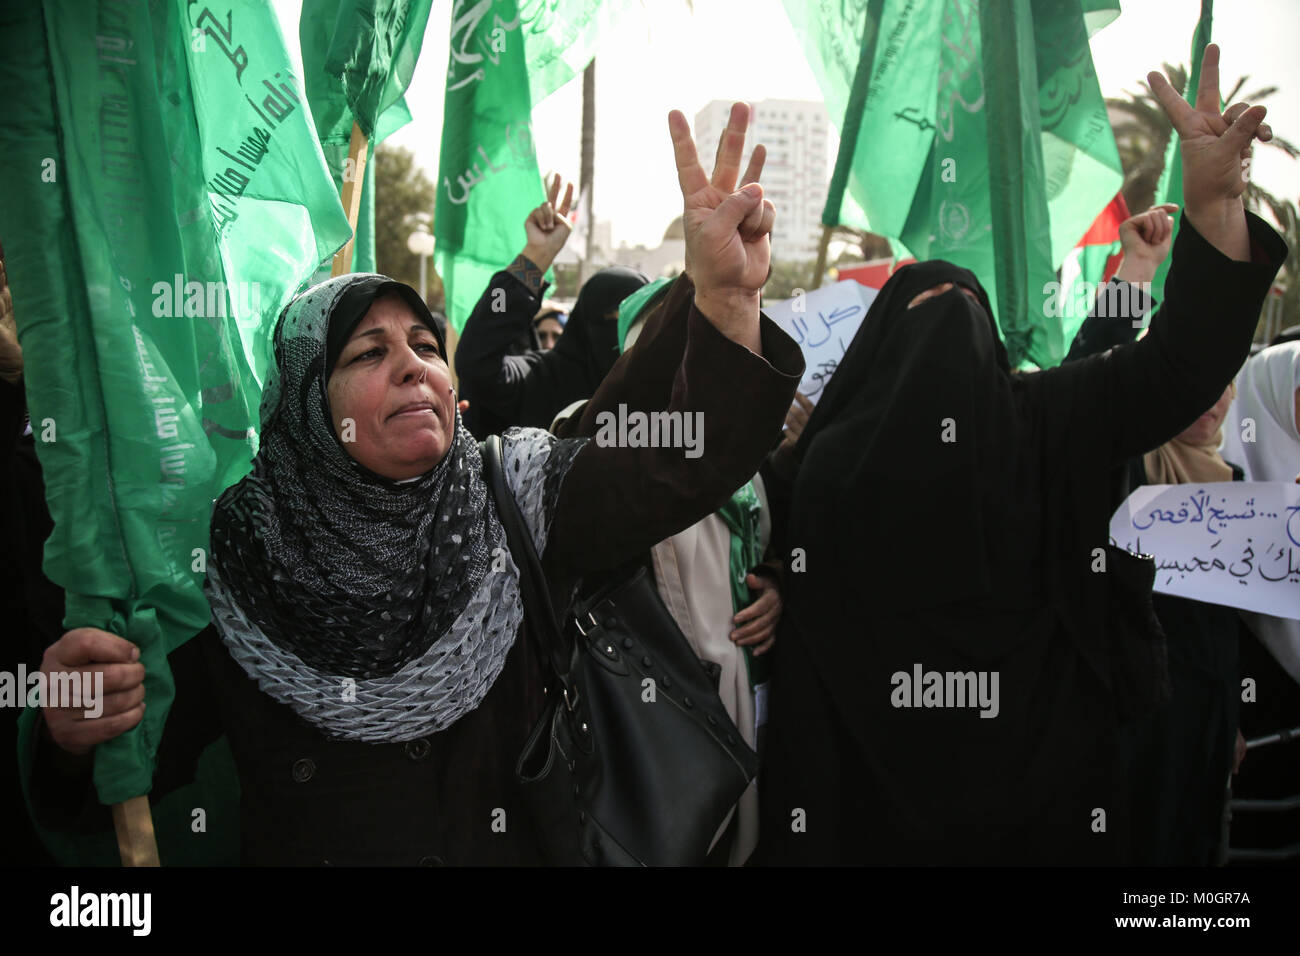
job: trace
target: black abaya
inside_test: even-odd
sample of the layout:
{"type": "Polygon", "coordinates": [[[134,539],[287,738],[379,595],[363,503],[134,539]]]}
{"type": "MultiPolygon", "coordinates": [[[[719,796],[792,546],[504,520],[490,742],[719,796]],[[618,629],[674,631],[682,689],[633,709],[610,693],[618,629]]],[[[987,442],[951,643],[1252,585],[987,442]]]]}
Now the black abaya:
{"type": "Polygon", "coordinates": [[[1255,261],[1233,262],[1209,245],[1184,218],[1162,307],[1144,340],[1071,365],[1030,375],[1010,375],[983,292],[969,273],[940,262],[904,268],[882,289],[801,438],[790,515],[789,593],[774,656],[769,748],[763,774],[761,860],[782,863],[1102,863],[1120,860],[1125,821],[1115,788],[1114,636],[1107,626],[1113,580],[1097,569],[1111,511],[1107,475],[1115,464],[1165,442],[1212,405],[1246,356],[1261,303],[1287,249],[1263,220],[1250,216],[1255,261]],[[996,717],[970,706],[899,706],[898,678],[925,671],[998,675],[996,717]],[[947,280],[981,293],[978,306],[956,288],[908,310],[915,294],[947,280]]]}

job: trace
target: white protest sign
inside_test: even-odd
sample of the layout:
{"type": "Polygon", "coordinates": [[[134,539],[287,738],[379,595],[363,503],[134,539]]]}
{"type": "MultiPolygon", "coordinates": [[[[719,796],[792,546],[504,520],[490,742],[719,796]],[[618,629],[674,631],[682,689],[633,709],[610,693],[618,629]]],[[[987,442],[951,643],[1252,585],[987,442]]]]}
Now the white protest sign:
{"type": "Polygon", "coordinates": [[[817,289],[792,299],[766,305],[763,311],[797,342],[805,356],[806,368],[799,390],[815,404],[833,374],[878,292],[853,280],[845,280],[817,289]]]}
{"type": "Polygon", "coordinates": [[[1154,556],[1157,569],[1156,592],[1287,618],[1300,619],[1300,485],[1280,482],[1226,482],[1218,483],[1143,486],[1132,493],[1111,519],[1110,534],[1115,544],[1130,551],[1154,556]]]}

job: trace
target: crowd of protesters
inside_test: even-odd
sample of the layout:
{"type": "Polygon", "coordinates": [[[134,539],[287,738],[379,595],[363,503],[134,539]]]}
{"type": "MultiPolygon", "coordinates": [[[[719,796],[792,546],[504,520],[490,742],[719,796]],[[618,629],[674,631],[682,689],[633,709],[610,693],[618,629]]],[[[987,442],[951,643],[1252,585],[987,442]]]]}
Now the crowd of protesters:
{"type": "MultiPolygon", "coordinates": [[[[239,858],[250,864],[545,863],[542,835],[522,821],[501,832],[487,827],[495,810],[525,822],[515,763],[543,707],[545,676],[515,575],[491,573],[506,533],[485,489],[479,441],[503,435],[507,477],[561,608],[602,572],[640,565],[712,680],[728,716],[762,765],[709,848],[716,864],[1063,864],[1210,865],[1222,862],[1229,792],[1271,797],[1300,792],[1300,760],[1277,749],[1246,755],[1245,740],[1300,725],[1300,622],[1157,594],[1111,545],[1109,574],[1090,570],[1111,514],[1141,484],[1300,480],[1300,341],[1250,351],[1261,307],[1287,247],[1243,202],[1239,160],[1270,133],[1260,107],[1219,109],[1215,47],[1204,70],[1214,85],[1191,107],[1155,74],[1151,83],[1183,143],[1184,204],[1137,214],[1120,227],[1125,259],[1114,282],[1142,286],[1172,257],[1163,297],[1144,333],[1105,307],[1134,297],[1101,295],[1059,369],[1013,371],[987,293],[970,271],[939,261],[902,267],[884,284],[816,406],[796,390],[805,366],[798,347],[760,309],[775,210],[761,192],[763,149],[740,171],[748,110],[735,106],[709,177],[679,113],[669,119],[685,210],[686,274],[663,280],[615,267],[590,276],[569,313],[546,299],[545,275],[568,238],[571,195],[556,179],[525,223],[522,252],[493,277],[463,329],[453,360],[441,325],[413,289],[380,275],[343,275],[302,292],[279,318],[272,394],[252,472],[215,502],[207,589],[213,624],[170,655],[177,699],[159,747],[154,799],[190,782],[201,751],[224,734],[240,779],[239,858]],[[596,422],[617,409],[700,414],[702,455],[599,441],[596,422]],[[903,701],[892,678],[915,672],[979,674],[981,709],[903,701]],[[1260,703],[1242,704],[1242,676],[1258,681],[1260,703]],[[1242,445],[1235,422],[1257,421],[1258,439],[1242,445]],[[339,676],[355,680],[355,699],[338,700],[339,676]]],[[[35,727],[26,789],[35,821],[50,831],[103,831],[111,821],[92,790],[93,748],[138,724],[144,711],[144,671],[124,637],[85,627],[62,633],[55,600],[21,610],[43,670],[100,669],[108,696],[99,718],[49,707],[35,727]]],[[[12,485],[27,459],[20,379],[5,377],[6,479],[12,485]]],[[[14,553],[31,564],[48,524],[27,523],[14,553]]],[[[39,481],[27,478],[17,513],[43,514],[39,481]]],[[[1284,829],[1246,826],[1248,841],[1295,842],[1284,829]]]]}

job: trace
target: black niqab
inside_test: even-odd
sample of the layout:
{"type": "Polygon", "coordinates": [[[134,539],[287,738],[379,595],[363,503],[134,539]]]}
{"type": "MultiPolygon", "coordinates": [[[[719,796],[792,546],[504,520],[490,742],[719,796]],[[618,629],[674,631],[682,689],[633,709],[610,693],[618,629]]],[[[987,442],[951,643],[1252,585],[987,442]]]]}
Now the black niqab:
{"type": "MultiPolygon", "coordinates": [[[[1012,384],[1005,350],[997,334],[987,297],[972,273],[941,261],[903,267],[879,292],[796,446],[802,462],[792,504],[791,541],[808,549],[808,558],[863,574],[862,586],[899,609],[944,605],[988,596],[994,586],[990,560],[1006,533],[1008,485],[1016,456],[1012,384]],[[979,306],[957,287],[908,309],[915,295],[948,281],[977,293],[979,306]]],[[[822,589],[839,574],[806,575],[811,586],[822,589]]]]}
{"type": "Polygon", "coordinates": [[[554,351],[569,358],[583,369],[592,394],[619,356],[617,333],[617,308],[622,301],[650,280],[638,271],[623,267],[611,267],[595,273],[583,286],[554,351]]]}

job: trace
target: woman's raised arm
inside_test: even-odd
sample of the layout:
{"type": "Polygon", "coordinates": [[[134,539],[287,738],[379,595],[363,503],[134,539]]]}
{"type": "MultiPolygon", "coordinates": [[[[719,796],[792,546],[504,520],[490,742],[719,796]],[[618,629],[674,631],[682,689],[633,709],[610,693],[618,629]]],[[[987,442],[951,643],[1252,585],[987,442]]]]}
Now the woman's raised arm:
{"type": "Polygon", "coordinates": [[[1165,301],[1153,319],[1147,335],[1135,344],[1033,376],[1033,386],[1073,405],[1073,415],[1106,415],[1111,447],[1097,450],[1116,463],[1162,445],[1212,406],[1246,358],[1264,298],[1286,254],[1285,242],[1263,221],[1245,211],[1242,202],[1252,141],[1271,139],[1271,131],[1261,123],[1265,108],[1236,104],[1220,115],[1218,87],[1218,47],[1206,47],[1195,110],[1155,72],[1148,79],[1179,135],[1184,175],[1184,213],[1165,287],[1165,301]]]}
{"type": "MultiPolygon", "coordinates": [[[[615,566],[714,511],[755,472],[776,439],[804,369],[803,357],[795,343],[759,312],[759,291],[767,277],[774,210],[757,185],[736,191],[749,111],[737,103],[720,144],[713,178],[705,177],[683,117],[675,110],[669,119],[684,205],[688,276],[680,277],[649,321],[635,348],[621,358],[587,407],[582,434],[591,437],[564,480],[545,556],[580,572],[615,566]]],[[[758,147],[744,178],[756,180],[762,169],[763,151],[758,147]]]]}

